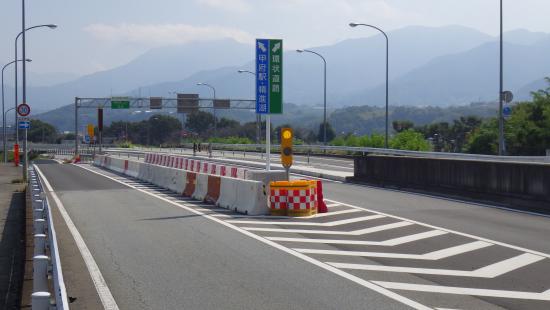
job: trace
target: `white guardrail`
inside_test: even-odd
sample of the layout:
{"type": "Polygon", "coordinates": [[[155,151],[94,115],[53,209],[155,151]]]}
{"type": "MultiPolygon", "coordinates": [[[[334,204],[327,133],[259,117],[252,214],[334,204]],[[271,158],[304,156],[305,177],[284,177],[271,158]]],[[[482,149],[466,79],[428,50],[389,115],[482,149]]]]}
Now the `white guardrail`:
{"type": "Polygon", "coordinates": [[[47,197],[43,189],[42,181],[36,170],[36,166],[34,165],[29,168],[29,188],[31,195],[33,214],[34,244],[33,269],[32,310],[49,310],[53,309],[62,310],[69,310],[68,300],[62,272],[56,235],[52,216],[47,197]],[[54,302],[52,305],[52,293],[49,288],[49,275],[51,275],[53,290],[54,302]]]}
{"type": "MultiPolygon", "coordinates": [[[[403,156],[428,158],[449,159],[503,162],[550,163],[550,156],[506,156],[484,155],[459,153],[431,152],[414,151],[391,149],[364,147],[331,146],[315,145],[295,145],[294,150],[298,153],[302,153],[310,155],[323,155],[328,152],[335,153],[340,153],[343,155],[372,154],[403,156]]],[[[254,152],[265,152],[265,144],[229,144],[211,143],[212,150],[216,150],[254,152]]],[[[177,148],[171,148],[145,147],[129,149],[114,148],[113,146],[105,146],[103,151],[130,152],[135,153],[140,151],[144,153],[147,152],[167,152],[181,148],[193,149],[193,144],[186,143],[177,148]]],[[[69,145],[41,144],[31,144],[31,148],[39,150],[44,150],[58,148],[75,150],[69,145]]],[[[271,152],[279,152],[279,145],[272,145],[271,152]]],[[[201,143],[204,149],[208,148],[209,143],[201,143]]]]}

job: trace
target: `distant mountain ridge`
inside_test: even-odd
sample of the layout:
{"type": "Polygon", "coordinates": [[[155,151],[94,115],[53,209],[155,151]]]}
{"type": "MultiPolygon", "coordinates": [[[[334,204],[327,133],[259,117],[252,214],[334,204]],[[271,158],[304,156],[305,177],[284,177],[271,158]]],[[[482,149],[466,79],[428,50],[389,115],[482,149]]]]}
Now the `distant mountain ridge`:
{"type": "MultiPolygon", "coordinates": [[[[215,86],[219,98],[241,98],[252,99],[254,95],[254,78],[247,74],[237,74],[238,69],[254,70],[254,50],[252,46],[238,43],[230,40],[194,42],[180,46],[154,49],[123,66],[85,76],[73,81],[49,87],[29,87],[29,98],[35,112],[45,111],[72,103],[75,96],[86,97],[107,97],[112,95],[173,96],[167,93],[173,91],[198,93],[205,97],[212,97],[209,88],[196,86],[196,82],[207,82],[215,86]]],[[[492,100],[499,94],[495,88],[498,71],[498,48],[496,38],[473,29],[459,26],[435,27],[414,26],[400,29],[388,33],[390,40],[390,92],[392,105],[436,105],[468,104],[473,101],[492,100]]],[[[328,80],[328,105],[333,108],[356,105],[380,105],[384,103],[385,42],[381,34],[370,37],[346,40],[332,45],[308,48],[323,54],[327,60],[328,80]]],[[[545,58],[550,42],[549,34],[517,30],[506,33],[505,62],[506,88],[515,91],[534,81],[550,75],[550,59],[545,58]]],[[[307,106],[322,104],[322,61],[314,55],[285,51],[284,62],[284,91],[285,101],[307,106]]]]}

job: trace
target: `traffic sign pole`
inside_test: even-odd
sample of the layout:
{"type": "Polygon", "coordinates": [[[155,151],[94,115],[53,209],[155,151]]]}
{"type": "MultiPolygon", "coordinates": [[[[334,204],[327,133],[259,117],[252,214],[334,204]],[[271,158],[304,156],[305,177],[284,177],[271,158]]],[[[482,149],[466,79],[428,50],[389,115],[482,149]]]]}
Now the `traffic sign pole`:
{"type": "Polygon", "coordinates": [[[270,159],[271,151],[270,153],[271,146],[271,142],[270,131],[271,127],[270,120],[270,114],[267,114],[266,117],[266,171],[270,171],[270,159]]]}

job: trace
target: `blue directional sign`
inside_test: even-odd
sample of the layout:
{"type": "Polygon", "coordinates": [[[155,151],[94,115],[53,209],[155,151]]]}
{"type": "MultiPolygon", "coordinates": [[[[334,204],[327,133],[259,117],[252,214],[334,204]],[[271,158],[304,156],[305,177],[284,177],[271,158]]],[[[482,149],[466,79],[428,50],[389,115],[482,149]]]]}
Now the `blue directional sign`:
{"type": "Polygon", "coordinates": [[[30,129],[30,121],[26,120],[20,120],[19,123],[19,129],[30,129]]]}
{"type": "Polygon", "coordinates": [[[281,114],[283,106],[282,102],[283,78],[283,51],[282,40],[256,39],[256,113],[261,114],[281,114]]]}
{"type": "Polygon", "coordinates": [[[505,118],[509,118],[511,116],[512,112],[512,108],[508,106],[504,107],[502,111],[504,119],[505,118]]]}

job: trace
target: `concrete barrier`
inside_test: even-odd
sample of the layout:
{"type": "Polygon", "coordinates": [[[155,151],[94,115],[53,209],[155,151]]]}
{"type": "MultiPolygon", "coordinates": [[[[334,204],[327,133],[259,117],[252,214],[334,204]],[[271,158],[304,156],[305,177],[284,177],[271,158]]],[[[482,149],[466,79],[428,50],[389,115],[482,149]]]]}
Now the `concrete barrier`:
{"type": "Polygon", "coordinates": [[[206,196],[205,195],[204,201],[209,203],[216,204],[219,198],[220,194],[221,179],[219,176],[209,175],[208,176],[208,184],[206,196]]]}
{"type": "Polygon", "coordinates": [[[192,196],[192,198],[197,200],[204,201],[208,191],[208,175],[200,173],[197,176],[195,190],[192,196]]]}
{"type": "Polygon", "coordinates": [[[193,193],[195,192],[197,175],[196,173],[187,171],[186,174],[186,181],[184,190],[182,195],[186,197],[192,197],[193,193]]]}
{"type": "Polygon", "coordinates": [[[237,190],[238,196],[235,205],[233,209],[238,212],[250,215],[265,215],[269,214],[269,208],[267,202],[267,195],[265,191],[265,187],[262,183],[257,181],[241,180],[232,179],[231,181],[237,183],[237,190]]]}
{"type": "Polygon", "coordinates": [[[216,204],[220,207],[228,209],[234,209],[237,203],[238,189],[237,182],[234,182],[234,180],[228,177],[220,177],[220,195],[218,200],[216,204]]]}
{"type": "Polygon", "coordinates": [[[369,155],[355,158],[355,172],[352,180],[371,184],[416,190],[420,191],[465,199],[499,204],[511,208],[550,214],[550,164],[509,162],[498,161],[492,162],[485,161],[388,156],[376,155],[369,155]]]}
{"type": "MultiPolygon", "coordinates": [[[[206,201],[235,211],[251,215],[265,215],[270,213],[267,203],[266,187],[262,181],[246,180],[228,177],[222,177],[208,173],[222,173],[222,167],[209,163],[203,163],[192,160],[187,161],[187,165],[192,165],[197,170],[206,171],[207,173],[198,173],[176,168],[167,167],[136,161],[117,158],[107,156],[95,158],[94,164],[103,165],[108,169],[123,173],[154,184],[160,187],[165,188],[182,195],[202,201],[206,201]]],[[[184,160],[180,160],[179,165],[184,166],[184,160]]],[[[176,160],[164,158],[164,164],[169,160],[176,160]]],[[[154,157],[149,158],[154,162],[154,157]]]]}

